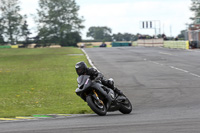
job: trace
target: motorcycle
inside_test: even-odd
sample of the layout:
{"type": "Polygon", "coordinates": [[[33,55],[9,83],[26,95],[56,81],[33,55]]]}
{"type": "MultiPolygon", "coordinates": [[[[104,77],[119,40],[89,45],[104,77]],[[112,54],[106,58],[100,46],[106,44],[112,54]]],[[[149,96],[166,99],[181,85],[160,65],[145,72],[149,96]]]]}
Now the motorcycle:
{"type": "Polygon", "coordinates": [[[79,96],[86,102],[87,102],[89,107],[97,114],[100,116],[104,116],[108,112],[120,110],[119,111],[124,114],[128,114],[131,113],[132,109],[132,105],[128,98],[123,94],[124,95],[120,95],[114,92],[112,89],[107,87],[102,84],[100,80],[95,81],[95,80],[92,81],[88,75],[82,75],[77,78],[78,86],[78,87],[75,92],[79,96]]]}

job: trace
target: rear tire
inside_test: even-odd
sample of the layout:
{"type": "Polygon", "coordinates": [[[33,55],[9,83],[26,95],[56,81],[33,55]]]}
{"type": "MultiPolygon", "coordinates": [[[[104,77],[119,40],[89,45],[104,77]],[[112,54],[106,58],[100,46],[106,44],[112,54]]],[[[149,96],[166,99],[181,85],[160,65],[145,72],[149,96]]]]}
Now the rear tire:
{"type": "Polygon", "coordinates": [[[90,95],[86,97],[86,102],[87,100],[88,105],[94,112],[100,116],[105,116],[107,112],[107,110],[104,104],[99,104],[97,100],[95,99],[90,95]]]}
{"type": "Polygon", "coordinates": [[[126,98],[126,99],[122,104],[121,102],[121,106],[119,110],[119,111],[124,114],[128,114],[132,112],[132,105],[128,98],[126,98]]]}

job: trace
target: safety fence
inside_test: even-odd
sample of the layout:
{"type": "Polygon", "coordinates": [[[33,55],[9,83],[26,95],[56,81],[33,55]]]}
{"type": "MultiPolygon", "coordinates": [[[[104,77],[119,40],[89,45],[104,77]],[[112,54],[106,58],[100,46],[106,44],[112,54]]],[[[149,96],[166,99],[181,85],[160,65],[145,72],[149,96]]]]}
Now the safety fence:
{"type": "MultiPolygon", "coordinates": [[[[162,41],[158,40],[157,41],[153,40],[143,41],[145,40],[139,40],[141,41],[136,41],[132,42],[132,46],[151,46],[155,47],[158,46],[168,48],[186,49],[189,49],[190,48],[189,43],[189,41],[164,41],[163,40],[163,44],[161,43],[162,41]]],[[[131,46],[131,43],[127,43],[123,42],[117,43],[115,42],[113,47],[115,47],[119,45],[120,46],[131,46]]],[[[17,45],[0,45],[0,49],[5,48],[19,48],[19,46],[17,45]]],[[[92,47],[99,47],[100,43],[101,45],[100,41],[99,43],[96,42],[95,44],[97,45],[92,45],[92,47]]],[[[107,47],[112,47],[112,42],[107,42],[107,47]]]]}
{"type": "Polygon", "coordinates": [[[133,41],[132,44],[132,46],[138,46],[137,41],[133,41]]]}
{"type": "Polygon", "coordinates": [[[164,41],[164,47],[169,48],[183,49],[189,49],[189,41],[164,41]]]}
{"type": "Polygon", "coordinates": [[[0,45],[0,49],[7,48],[18,48],[20,46],[16,45],[2,45],[1,47],[0,45]]]}
{"type": "Polygon", "coordinates": [[[158,38],[156,39],[138,39],[137,42],[138,46],[152,46],[150,47],[155,46],[159,46],[159,47],[163,46],[163,42],[164,42],[163,38],[158,38]]]}
{"type": "Polygon", "coordinates": [[[122,47],[131,46],[133,45],[129,42],[112,42],[111,46],[112,44],[112,47],[122,47]]]}
{"type": "Polygon", "coordinates": [[[179,49],[188,49],[190,48],[189,43],[189,41],[163,41],[161,44],[161,41],[157,41],[157,43],[153,43],[153,41],[151,40],[146,41],[142,40],[138,41],[136,41],[132,42],[132,46],[142,46],[157,47],[157,46],[160,47],[170,48],[179,49]]]}

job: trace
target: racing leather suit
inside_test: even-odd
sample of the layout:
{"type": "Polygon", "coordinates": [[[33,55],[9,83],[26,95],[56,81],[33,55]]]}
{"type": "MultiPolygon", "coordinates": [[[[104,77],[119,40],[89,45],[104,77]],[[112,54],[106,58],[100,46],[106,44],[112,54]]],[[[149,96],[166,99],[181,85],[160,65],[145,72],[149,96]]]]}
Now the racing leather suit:
{"type": "Polygon", "coordinates": [[[114,86],[114,82],[110,80],[106,80],[103,75],[103,74],[97,71],[96,69],[92,68],[87,68],[86,73],[84,74],[89,75],[90,75],[91,80],[99,80],[103,83],[102,84],[112,89],[117,93],[122,95],[123,94],[120,90],[115,87],[114,86]]]}

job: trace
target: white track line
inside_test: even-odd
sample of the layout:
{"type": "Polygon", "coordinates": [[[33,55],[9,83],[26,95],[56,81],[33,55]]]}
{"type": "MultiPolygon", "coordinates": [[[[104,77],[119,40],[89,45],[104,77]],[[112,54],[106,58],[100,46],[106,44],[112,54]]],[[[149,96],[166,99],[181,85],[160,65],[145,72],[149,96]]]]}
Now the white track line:
{"type": "Polygon", "coordinates": [[[162,52],[158,52],[161,54],[168,55],[172,56],[174,54],[162,52]]]}
{"type": "Polygon", "coordinates": [[[99,71],[95,66],[91,60],[88,55],[84,49],[81,49],[84,53],[85,54],[90,65],[98,71],[99,71]]]}
{"type": "Polygon", "coordinates": [[[172,66],[169,67],[183,72],[188,73],[189,71],[182,69],[172,66]]]}
{"type": "Polygon", "coordinates": [[[163,66],[167,66],[168,67],[182,72],[187,73],[193,76],[200,78],[200,75],[193,73],[192,73],[188,71],[174,66],[170,66],[159,63],[160,62],[151,61],[145,58],[145,59],[142,60],[147,61],[153,63],[157,65],[163,66]]]}
{"type": "Polygon", "coordinates": [[[190,74],[199,78],[200,78],[200,75],[194,74],[195,73],[190,73],[190,74]]]}
{"type": "Polygon", "coordinates": [[[169,66],[170,68],[180,71],[187,73],[188,73],[193,76],[200,78],[200,75],[192,73],[186,70],[172,66],[169,66]]]}

